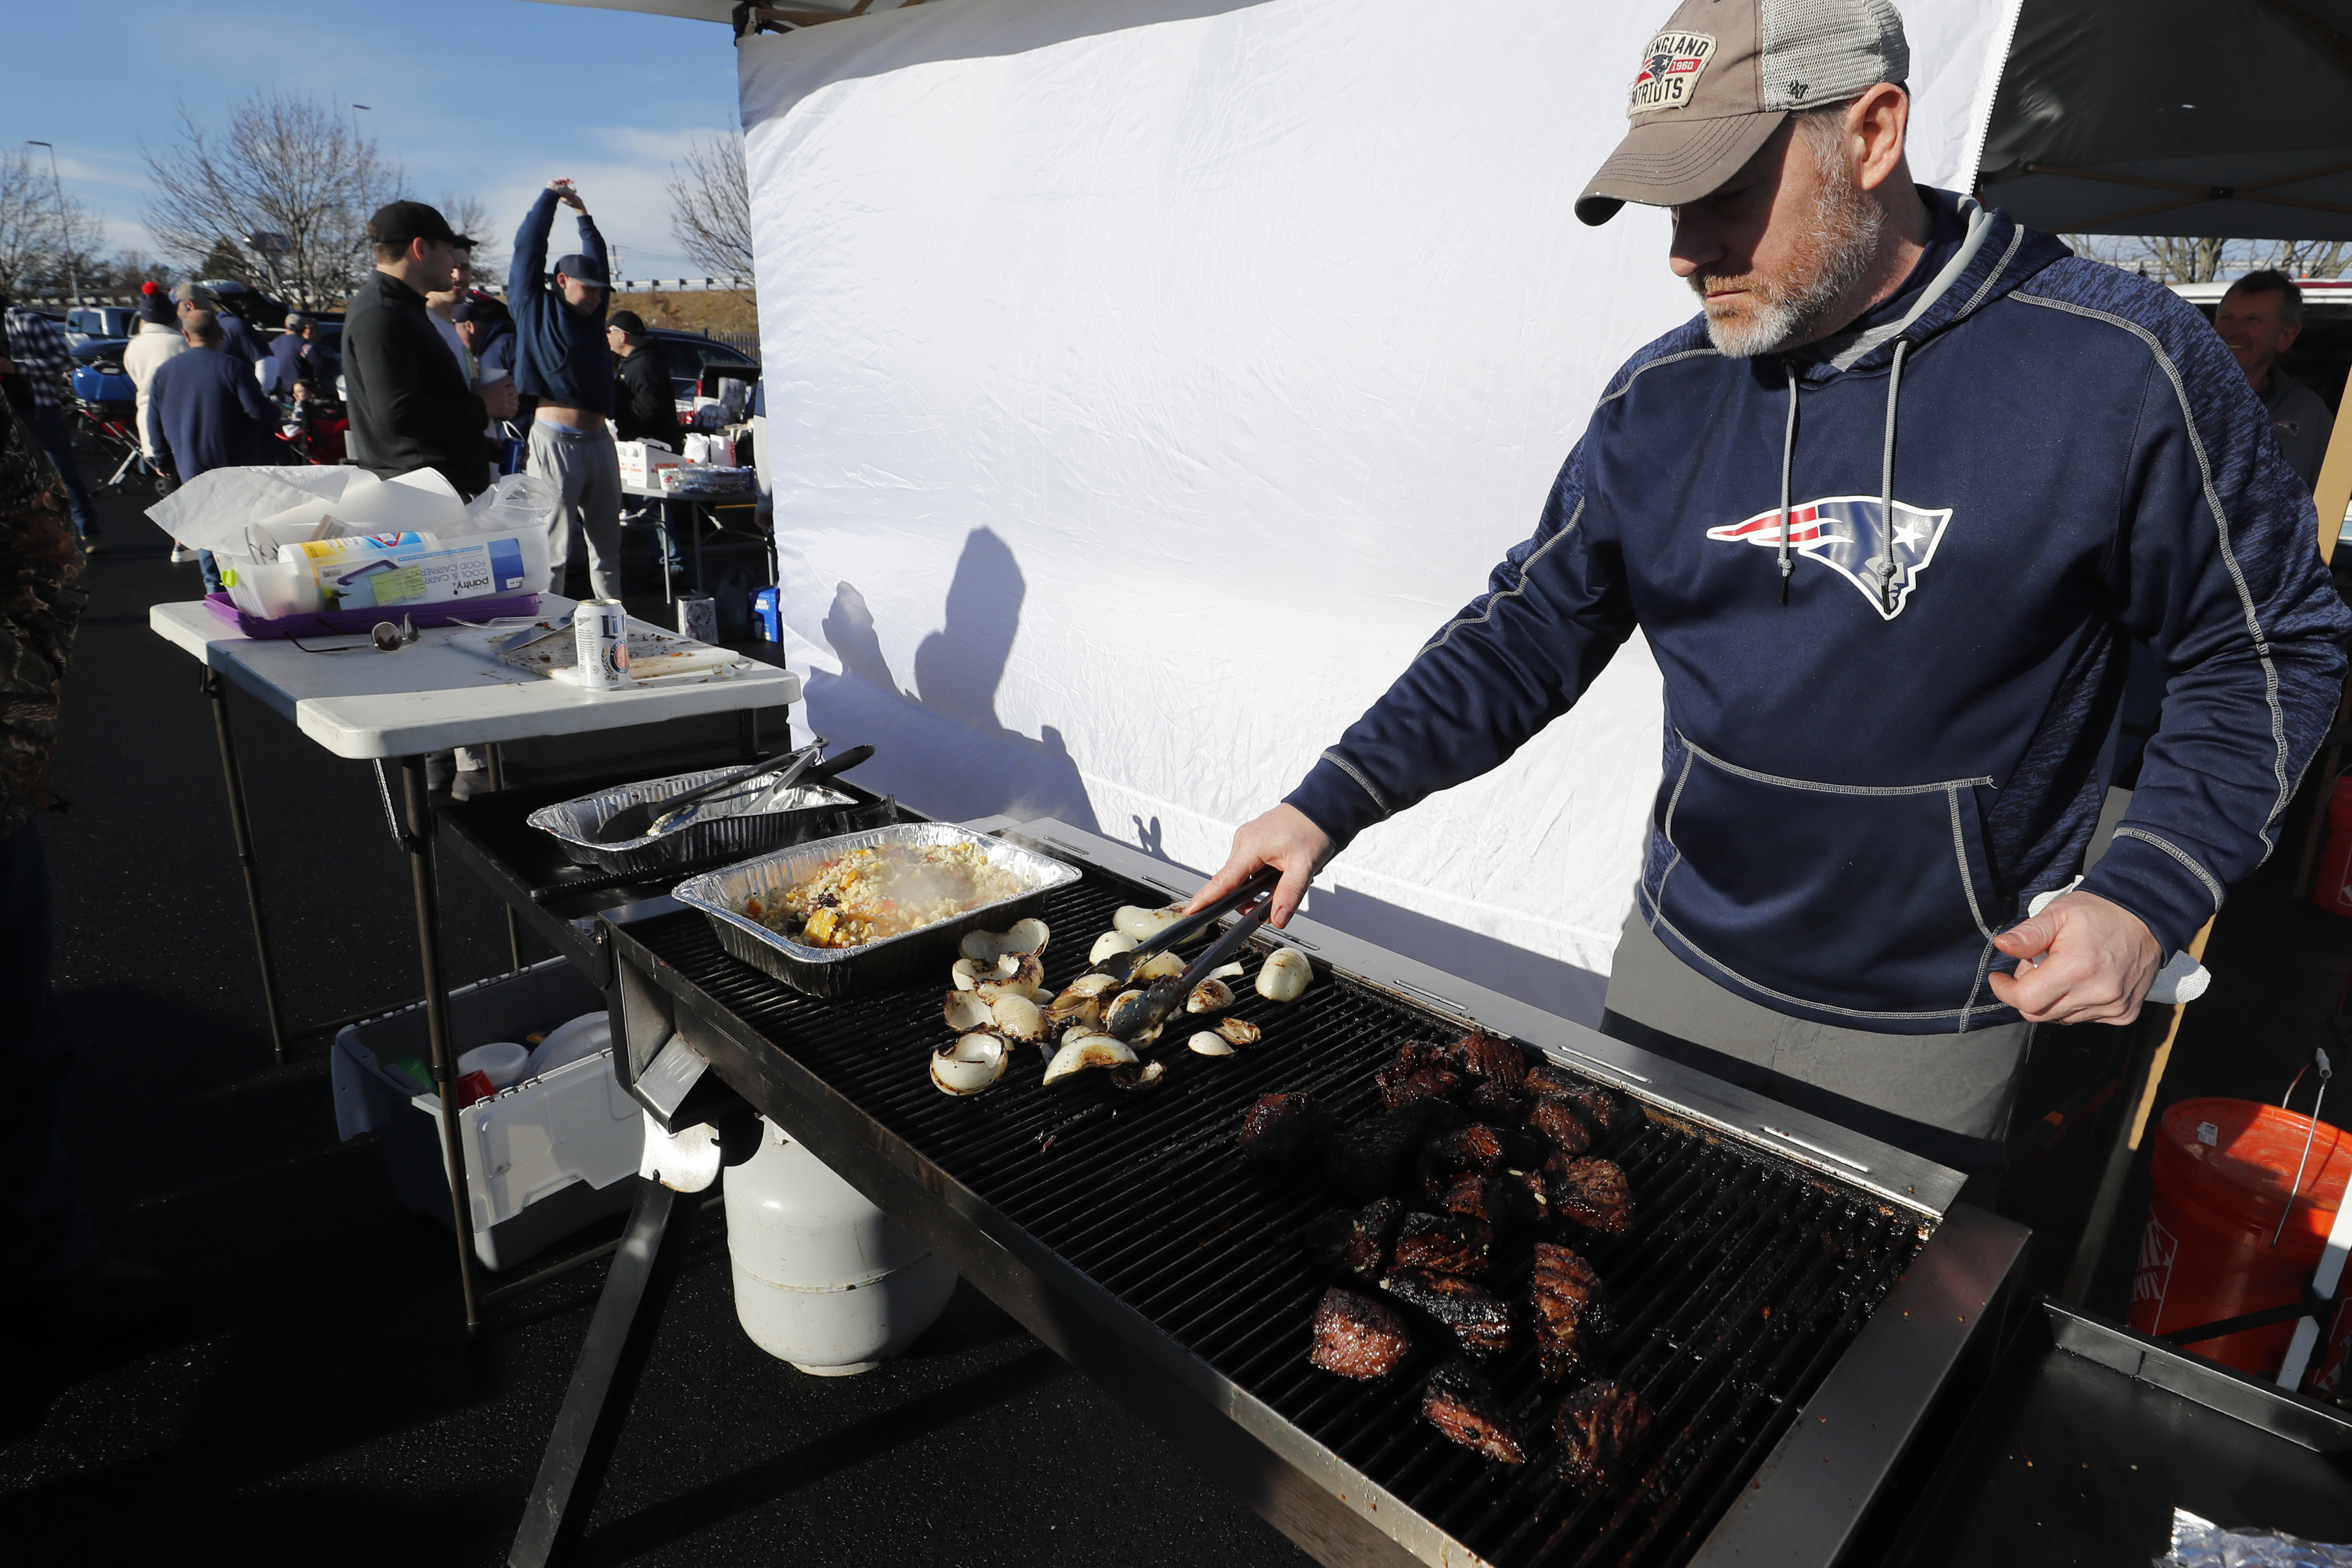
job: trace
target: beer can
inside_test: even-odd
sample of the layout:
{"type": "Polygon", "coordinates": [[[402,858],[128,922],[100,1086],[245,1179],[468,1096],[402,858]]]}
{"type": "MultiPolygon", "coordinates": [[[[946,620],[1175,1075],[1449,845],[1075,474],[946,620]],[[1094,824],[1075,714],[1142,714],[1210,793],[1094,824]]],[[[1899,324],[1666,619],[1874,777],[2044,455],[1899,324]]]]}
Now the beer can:
{"type": "Polygon", "coordinates": [[[716,645],[719,641],[717,607],[715,599],[707,593],[691,590],[678,594],[677,600],[677,629],[687,637],[703,644],[716,645]]]}
{"type": "Polygon", "coordinates": [[[573,626],[581,684],[592,689],[611,689],[629,684],[627,620],[623,605],[616,600],[583,600],[575,607],[573,626]]]}

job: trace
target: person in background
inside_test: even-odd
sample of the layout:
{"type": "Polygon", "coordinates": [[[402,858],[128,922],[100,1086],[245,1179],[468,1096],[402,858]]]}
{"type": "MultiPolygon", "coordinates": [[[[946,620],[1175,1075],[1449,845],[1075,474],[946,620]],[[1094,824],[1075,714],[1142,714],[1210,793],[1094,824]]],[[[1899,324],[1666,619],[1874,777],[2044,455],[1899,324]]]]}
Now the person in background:
{"type": "Polygon", "coordinates": [[[486,383],[514,374],[519,345],[513,318],[497,298],[476,289],[457,305],[453,319],[460,339],[478,367],[480,379],[486,383]]]}
{"type": "Polygon", "coordinates": [[[374,213],[368,225],[376,264],[351,297],[342,340],[343,372],[356,462],[387,479],[427,466],[443,474],[467,500],[487,487],[481,434],[489,418],[511,414],[512,392],[494,393],[490,403],[476,394],[425,309],[427,292],[447,288],[469,241],[452,231],[440,213],[424,203],[390,203],[374,213]]]}
{"type": "Polygon", "coordinates": [[[66,494],[26,426],[0,400],[0,1311],[23,1343],[37,1346],[60,1339],[96,1341],[121,1333],[157,1317],[170,1303],[161,1279],[152,1271],[114,1258],[101,1249],[59,1139],[74,1043],[50,977],[54,923],[48,869],[36,818],[49,801],[49,778],[58,746],[62,683],[89,592],[78,583],[83,567],[65,515],[66,494]]]}
{"type": "Polygon", "coordinates": [[[147,419],[153,375],[163,363],[187,351],[186,338],[178,324],[172,300],[162,287],[152,280],[144,284],[137,308],[136,328],[123,349],[123,370],[135,385],[134,426],[143,455],[152,468],[153,453],[147,436],[147,419]]]}
{"type": "Polygon", "coordinates": [[[335,379],[341,374],[341,363],[339,351],[326,339],[322,326],[316,320],[306,319],[301,331],[302,344],[298,363],[298,386],[307,383],[311,398],[335,399],[335,379]]]}
{"type": "Polygon", "coordinates": [[[283,331],[270,342],[267,354],[259,365],[260,382],[263,391],[271,397],[289,397],[296,384],[302,379],[300,362],[304,345],[304,331],[311,324],[309,317],[299,312],[289,314],[283,331]]]}
{"type": "Polygon", "coordinates": [[[577,543],[584,542],[590,583],[596,598],[619,599],[621,479],[610,426],[615,384],[604,319],[610,281],[605,245],[571,181],[558,178],[541,193],[516,234],[508,294],[520,341],[517,383],[520,394],[539,399],[530,432],[529,471],[555,487],[561,500],[550,530],[551,558],[562,581],[577,543]],[[576,212],[583,251],[560,258],[550,279],[543,274],[550,231],[558,203],[576,212]]]}
{"type": "MultiPolygon", "coordinates": [[[[158,471],[183,483],[214,468],[279,462],[285,450],[275,436],[278,415],[247,366],[225,349],[225,333],[210,311],[184,310],[184,331],[191,351],[163,363],[152,378],[146,437],[158,471]]],[[[220,590],[218,569],[210,552],[199,552],[207,593],[220,590]]]]}
{"type": "Polygon", "coordinates": [[[470,385],[478,381],[467,344],[456,324],[455,312],[461,300],[470,292],[472,277],[471,257],[472,246],[469,241],[458,247],[458,261],[447,287],[426,291],[426,310],[436,330],[466,372],[470,385]]]}
{"type": "Polygon", "coordinates": [[[195,283],[184,282],[174,287],[172,297],[184,321],[190,310],[203,310],[215,316],[222,332],[224,351],[251,369],[266,357],[267,348],[246,321],[226,310],[220,297],[213,290],[195,283]]]}
{"type": "Polygon", "coordinates": [[[2315,488],[2332,431],[2333,418],[2319,395],[2276,366],[2279,357],[2291,348],[2301,333],[2305,302],[2300,287],[2278,269],[2262,269],[2243,275],[2225,293],[2217,310],[2214,328],[2247,375],[2250,384],[2271,415],[2273,431],[2294,470],[2307,488],[2315,488]]]}
{"type": "Polygon", "coordinates": [[[48,317],[14,304],[5,294],[0,294],[0,325],[5,325],[5,342],[0,342],[0,376],[21,374],[30,395],[17,409],[32,437],[48,455],[66,488],[74,528],[89,552],[102,552],[105,547],[98,542],[99,523],[91,496],[78,467],[66,410],[71,360],[62,332],[48,317]]]}
{"type": "Polygon", "coordinates": [[[674,451],[682,450],[674,389],[665,357],[636,312],[625,310],[612,313],[607,325],[608,344],[619,365],[614,424],[618,440],[657,440],[674,451]]]}

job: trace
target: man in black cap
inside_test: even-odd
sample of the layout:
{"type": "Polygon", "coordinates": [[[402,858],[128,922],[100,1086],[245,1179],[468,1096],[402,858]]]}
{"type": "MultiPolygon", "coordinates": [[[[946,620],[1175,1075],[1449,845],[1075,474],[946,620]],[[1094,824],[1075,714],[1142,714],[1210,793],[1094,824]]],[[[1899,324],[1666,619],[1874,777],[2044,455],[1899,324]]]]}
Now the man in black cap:
{"type": "Polygon", "coordinates": [[[488,479],[482,432],[490,418],[512,413],[512,389],[486,388],[497,407],[471,389],[468,377],[426,315],[425,294],[450,285],[467,239],[452,231],[438,210],[421,203],[402,200],[381,206],[369,222],[376,268],[352,294],[341,343],[353,460],[380,477],[392,478],[423,468],[434,468],[468,500],[486,487],[488,479]]]}
{"type": "Polygon", "coordinates": [[[680,449],[675,392],[665,358],[636,311],[624,310],[611,313],[607,325],[608,346],[618,362],[618,405],[614,422],[618,440],[657,440],[675,451],[680,449]]]}
{"type": "Polygon", "coordinates": [[[561,500],[550,529],[551,559],[559,574],[565,574],[576,543],[584,538],[590,583],[596,598],[619,599],[621,480],[610,423],[614,405],[614,374],[604,321],[610,282],[605,245],[570,180],[557,179],[542,192],[516,234],[508,294],[519,340],[517,384],[520,395],[539,398],[530,437],[529,471],[557,488],[561,500]],[[551,279],[542,274],[554,209],[561,203],[576,212],[582,250],[558,259],[551,279]]]}

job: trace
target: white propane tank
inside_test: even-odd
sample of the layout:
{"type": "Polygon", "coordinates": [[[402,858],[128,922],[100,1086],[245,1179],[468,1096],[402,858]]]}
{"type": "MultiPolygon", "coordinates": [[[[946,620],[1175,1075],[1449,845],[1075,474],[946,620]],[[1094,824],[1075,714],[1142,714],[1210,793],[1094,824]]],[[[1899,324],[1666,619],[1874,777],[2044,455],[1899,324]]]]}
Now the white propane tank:
{"type": "Polygon", "coordinates": [[[901,1352],[941,1315],[956,1283],[956,1272],[821,1162],[763,1118],[761,1146],[751,1159],[724,1173],[723,1188],[738,1320],[755,1345],[812,1375],[835,1376],[860,1373],[901,1352]]]}

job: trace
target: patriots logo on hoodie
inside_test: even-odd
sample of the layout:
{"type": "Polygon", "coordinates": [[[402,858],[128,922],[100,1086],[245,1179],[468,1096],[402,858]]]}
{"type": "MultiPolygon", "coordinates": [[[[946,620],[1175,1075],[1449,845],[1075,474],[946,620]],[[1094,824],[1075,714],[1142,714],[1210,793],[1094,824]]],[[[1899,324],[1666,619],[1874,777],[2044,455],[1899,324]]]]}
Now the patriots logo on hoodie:
{"type": "MultiPolygon", "coordinates": [[[[1902,612],[1921,572],[1928,566],[1952,515],[1951,509],[1926,510],[1895,501],[1891,530],[1884,519],[1878,496],[1840,496],[1791,504],[1788,516],[1787,542],[1790,553],[1828,567],[1848,580],[1889,622],[1902,612]]],[[[1780,513],[1777,507],[1737,523],[1708,529],[1707,539],[1748,543],[1777,552],[1781,542],[1780,513]]]]}

